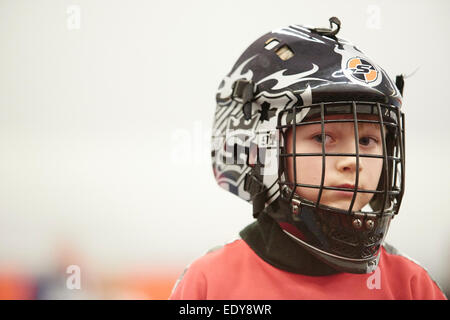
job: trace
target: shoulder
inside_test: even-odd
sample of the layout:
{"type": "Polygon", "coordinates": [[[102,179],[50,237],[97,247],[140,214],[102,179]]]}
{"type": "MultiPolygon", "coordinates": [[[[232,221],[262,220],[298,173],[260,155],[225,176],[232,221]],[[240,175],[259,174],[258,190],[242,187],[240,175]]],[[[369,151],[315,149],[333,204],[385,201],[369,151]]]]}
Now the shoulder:
{"type": "Polygon", "coordinates": [[[237,239],[224,245],[218,246],[211,249],[202,256],[186,267],[184,271],[175,284],[171,295],[170,299],[206,299],[207,290],[205,289],[213,283],[225,279],[227,275],[239,269],[246,256],[251,255],[250,249],[246,243],[241,239],[237,239]]]}
{"type": "Polygon", "coordinates": [[[192,266],[198,268],[206,268],[218,264],[222,263],[223,261],[227,261],[227,263],[239,261],[239,257],[246,253],[250,249],[247,245],[243,240],[239,238],[222,245],[217,246],[207,251],[205,255],[204,255],[193,263],[192,266]]]}
{"type": "Polygon", "coordinates": [[[427,270],[420,263],[409,256],[395,247],[391,244],[384,242],[382,248],[382,257],[384,266],[390,268],[394,268],[394,267],[398,270],[403,272],[407,271],[408,273],[417,274],[417,273],[421,274],[425,274],[429,275],[427,270]]]}
{"type": "Polygon", "coordinates": [[[389,282],[395,287],[396,285],[404,290],[406,286],[410,291],[411,297],[415,299],[446,299],[446,298],[438,284],[431,276],[428,270],[417,261],[413,259],[390,244],[385,242],[382,247],[382,251],[380,261],[382,268],[382,273],[384,272],[385,276],[390,277],[389,282]]]}
{"type": "Polygon", "coordinates": [[[399,250],[390,243],[384,242],[382,246],[382,256],[386,265],[389,261],[389,265],[394,263],[398,266],[402,266],[409,269],[419,271],[425,270],[421,265],[421,264],[404,253],[399,250]]]}

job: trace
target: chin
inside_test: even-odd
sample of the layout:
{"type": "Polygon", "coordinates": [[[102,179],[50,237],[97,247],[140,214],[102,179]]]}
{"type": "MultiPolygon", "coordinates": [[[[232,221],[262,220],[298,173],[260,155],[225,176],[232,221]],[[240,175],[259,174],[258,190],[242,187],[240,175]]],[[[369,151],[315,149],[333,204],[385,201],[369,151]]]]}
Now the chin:
{"type": "MultiPolygon", "coordinates": [[[[337,201],[325,202],[321,202],[321,204],[343,210],[348,210],[350,206],[351,202],[351,200],[347,200],[343,201],[337,201]]],[[[355,200],[355,202],[353,206],[352,211],[357,211],[361,210],[364,206],[360,204],[355,200]]]]}
{"type": "MultiPolygon", "coordinates": [[[[320,204],[339,209],[344,210],[348,210],[351,203],[353,193],[350,195],[346,195],[343,197],[336,197],[335,191],[324,191],[321,199],[320,204]]],[[[362,209],[368,202],[369,204],[370,199],[362,199],[357,195],[355,202],[353,206],[352,211],[358,211],[362,209]],[[361,204],[362,200],[363,200],[364,204],[361,204]]],[[[314,202],[317,201],[318,193],[312,193],[302,192],[298,194],[299,196],[314,202]]]]}

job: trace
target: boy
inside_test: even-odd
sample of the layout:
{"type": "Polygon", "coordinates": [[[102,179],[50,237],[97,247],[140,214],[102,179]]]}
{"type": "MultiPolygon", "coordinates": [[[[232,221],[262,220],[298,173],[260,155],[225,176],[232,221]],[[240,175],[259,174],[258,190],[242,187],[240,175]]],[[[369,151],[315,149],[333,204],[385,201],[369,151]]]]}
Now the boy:
{"type": "Polygon", "coordinates": [[[336,36],[340,28],[340,21],[333,17],[330,21],[330,29],[293,26],[273,31],[256,40],[243,54],[219,86],[212,147],[213,170],[219,185],[253,204],[253,215],[257,220],[242,230],[240,239],[208,253],[188,267],[173,289],[170,299],[447,299],[421,266],[401,255],[384,241],[391,219],[398,213],[404,190],[404,116],[400,110],[402,102],[402,84],[394,85],[385,72],[354,46],[336,36]]]}

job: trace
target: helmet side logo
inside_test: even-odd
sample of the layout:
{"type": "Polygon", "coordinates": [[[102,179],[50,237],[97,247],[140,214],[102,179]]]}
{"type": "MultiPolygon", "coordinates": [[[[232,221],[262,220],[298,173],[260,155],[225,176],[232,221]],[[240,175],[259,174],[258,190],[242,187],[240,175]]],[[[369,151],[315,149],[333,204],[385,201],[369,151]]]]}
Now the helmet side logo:
{"type": "Polygon", "coordinates": [[[355,79],[363,82],[367,84],[372,83],[378,79],[379,73],[373,64],[364,59],[357,57],[353,57],[347,61],[346,69],[349,74],[355,79]]]}

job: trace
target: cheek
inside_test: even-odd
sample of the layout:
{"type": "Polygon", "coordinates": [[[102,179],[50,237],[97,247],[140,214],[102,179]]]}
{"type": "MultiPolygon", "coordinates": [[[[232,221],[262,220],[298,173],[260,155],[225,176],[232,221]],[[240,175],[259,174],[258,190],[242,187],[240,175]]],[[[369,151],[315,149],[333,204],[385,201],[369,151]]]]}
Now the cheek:
{"type": "Polygon", "coordinates": [[[383,160],[381,159],[368,159],[365,172],[367,175],[367,187],[373,190],[377,188],[379,180],[380,179],[383,167],[383,160]]]}
{"type": "MultiPolygon", "coordinates": [[[[289,181],[298,183],[319,185],[321,180],[322,164],[322,158],[319,156],[299,156],[295,157],[291,156],[286,158],[287,173],[289,181]],[[295,160],[295,169],[294,166],[294,158],[295,160]]],[[[296,144],[296,153],[304,153],[317,152],[317,150],[312,150],[307,141],[302,140],[302,137],[297,136],[297,142],[303,141],[296,144]]],[[[293,141],[291,131],[286,134],[286,152],[289,154],[293,153],[293,141]]]]}
{"type": "MultiPolygon", "coordinates": [[[[322,166],[322,162],[321,157],[313,156],[315,157],[298,157],[296,162],[297,164],[296,168],[297,176],[297,183],[309,185],[319,186],[321,182],[322,166]]],[[[298,187],[296,191],[301,197],[307,199],[311,201],[316,201],[319,191],[317,188],[302,187],[298,187]]],[[[326,193],[324,191],[322,199],[326,197],[326,193]]],[[[325,184],[326,186],[326,179],[325,184]]]]}
{"type": "Polygon", "coordinates": [[[306,156],[302,157],[297,157],[296,162],[297,181],[300,183],[309,184],[319,185],[321,180],[322,168],[322,161],[321,157],[315,156],[306,156]]]}

